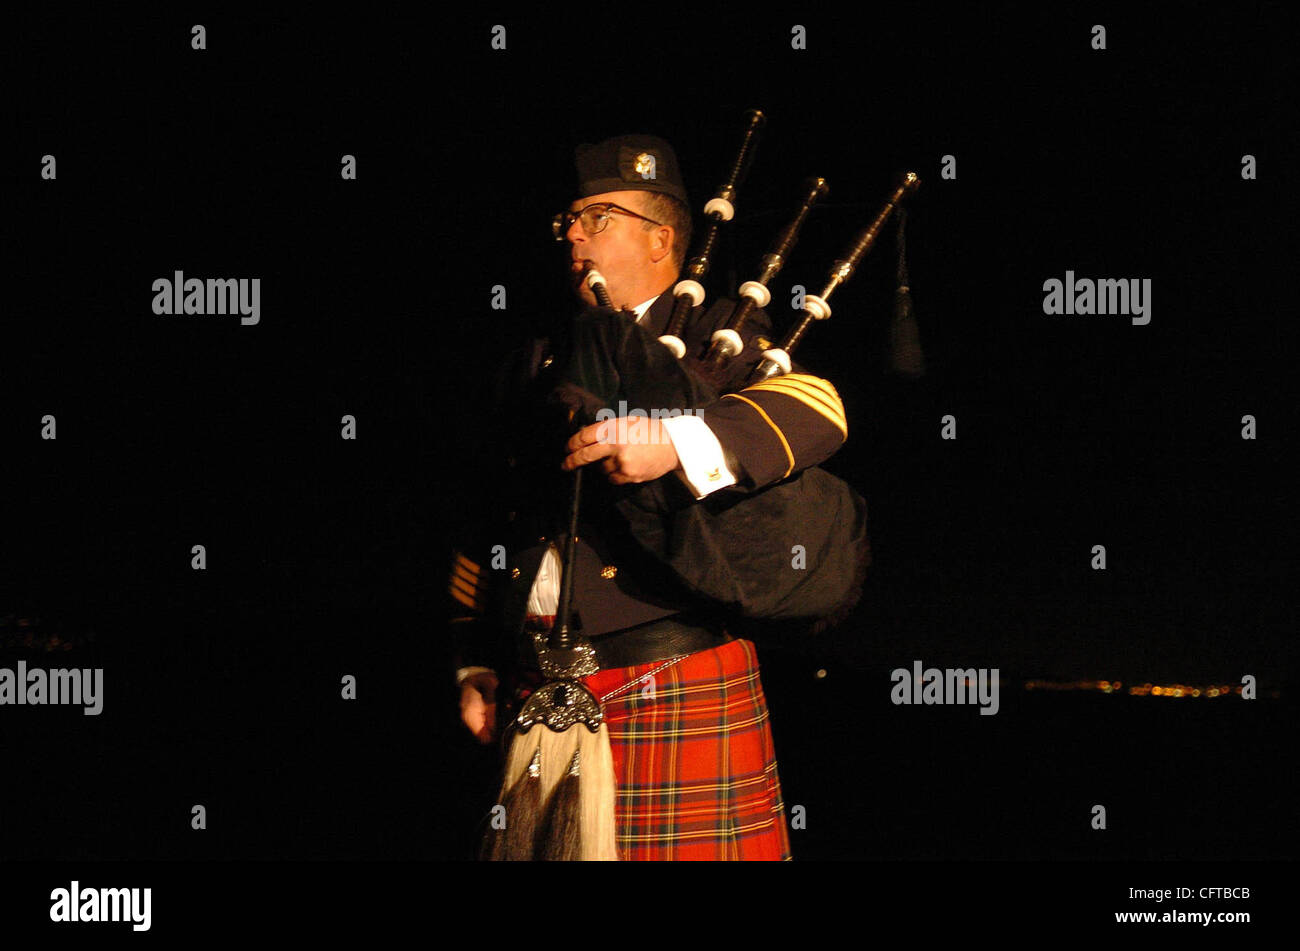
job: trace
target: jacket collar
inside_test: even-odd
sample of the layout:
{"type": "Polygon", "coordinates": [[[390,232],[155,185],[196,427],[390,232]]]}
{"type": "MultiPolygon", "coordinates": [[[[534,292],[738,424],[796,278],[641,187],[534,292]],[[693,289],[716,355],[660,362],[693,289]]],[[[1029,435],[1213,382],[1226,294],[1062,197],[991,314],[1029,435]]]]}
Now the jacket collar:
{"type": "Polygon", "coordinates": [[[640,323],[653,337],[661,336],[667,328],[675,300],[671,287],[659,295],[647,310],[640,323]]]}

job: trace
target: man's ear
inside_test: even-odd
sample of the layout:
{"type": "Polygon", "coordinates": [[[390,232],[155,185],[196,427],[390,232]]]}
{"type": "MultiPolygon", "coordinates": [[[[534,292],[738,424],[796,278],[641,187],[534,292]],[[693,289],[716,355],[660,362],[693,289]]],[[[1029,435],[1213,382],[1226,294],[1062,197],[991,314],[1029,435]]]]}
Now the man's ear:
{"type": "Polygon", "coordinates": [[[670,256],[675,238],[675,230],[667,226],[660,226],[650,232],[651,238],[650,257],[653,263],[657,263],[666,257],[670,256]]]}

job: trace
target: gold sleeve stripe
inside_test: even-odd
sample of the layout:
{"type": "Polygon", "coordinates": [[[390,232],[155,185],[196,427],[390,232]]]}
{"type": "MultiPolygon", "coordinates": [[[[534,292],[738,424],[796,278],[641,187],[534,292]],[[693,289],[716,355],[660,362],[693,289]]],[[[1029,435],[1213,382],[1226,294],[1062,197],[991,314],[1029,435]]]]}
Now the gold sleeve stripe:
{"type": "Polygon", "coordinates": [[[847,440],[847,423],[841,406],[830,404],[822,391],[798,382],[769,381],[746,388],[746,391],[767,391],[779,393],[798,400],[818,412],[839,428],[843,435],[847,440]]]}
{"type": "Polygon", "coordinates": [[[476,611],[481,609],[479,604],[471,598],[469,598],[454,588],[450,591],[452,596],[457,601],[466,606],[476,611]]]}
{"type": "Polygon", "coordinates": [[[452,578],[450,588],[453,594],[459,591],[467,597],[477,600],[478,594],[475,588],[466,584],[458,578],[452,578]]]}
{"type": "Polygon", "coordinates": [[[791,395],[802,394],[824,406],[826,413],[844,423],[844,416],[843,407],[837,398],[829,397],[821,390],[798,381],[771,380],[746,388],[748,390],[755,390],[759,389],[790,393],[791,395]]]}
{"type": "Polygon", "coordinates": [[[472,588],[481,586],[481,582],[458,569],[451,573],[451,577],[472,588]]]}
{"type": "Polygon", "coordinates": [[[747,388],[748,389],[760,386],[787,386],[817,395],[829,405],[842,411],[842,404],[837,392],[829,384],[821,385],[824,381],[800,375],[776,376],[747,388]]]}
{"type": "Polygon", "coordinates": [[[457,553],[455,561],[456,567],[464,569],[469,574],[476,577],[479,573],[480,569],[478,565],[461,554],[457,553]]]}
{"type": "Polygon", "coordinates": [[[802,382],[820,388],[830,397],[838,403],[840,398],[834,386],[828,380],[807,374],[793,373],[771,378],[767,382],[773,382],[777,380],[790,380],[802,382]]]}
{"type": "Polygon", "coordinates": [[[783,478],[788,477],[794,469],[795,463],[794,455],[783,433],[763,409],[751,400],[738,394],[726,394],[726,397],[738,399],[748,404],[756,410],[762,418],[771,427],[778,437],[786,453],[789,463],[788,467],[783,478]]]}
{"type": "Polygon", "coordinates": [[[843,418],[816,398],[799,392],[787,389],[765,387],[760,391],[777,393],[799,401],[820,414],[839,429],[843,438],[847,439],[847,425],[843,418]]]}

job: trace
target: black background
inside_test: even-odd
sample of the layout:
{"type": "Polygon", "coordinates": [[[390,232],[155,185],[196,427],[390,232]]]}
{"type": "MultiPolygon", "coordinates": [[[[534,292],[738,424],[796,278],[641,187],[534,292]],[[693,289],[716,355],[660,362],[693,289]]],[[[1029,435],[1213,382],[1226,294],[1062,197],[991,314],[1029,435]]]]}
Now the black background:
{"type": "Polygon", "coordinates": [[[717,278],[729,288],[746,279],[807,174],[826,176],[832,188],[773,293],[813,284],[907,168],[923,177],[908,226],[912,286],[929,373],[911,383],[885,373],[893,256],[881,250],[834,299],[835,318],[811,334],[800,360],[835,382],[847,407],[851,439],[828,466],[868,497],[875,565],[864,604],[845,626],[813,641],[761,649],[786,804],[806,806],[808,829],[791,832],[795,858],[1278,858],[1295,856],[1293,523],[1294,333],[1290,227],[1294,73],[1278,6],[1152,18],[1073,5],[1065,10],[755,15],[670,21],[650,10],[441,16],[418,19],[184,15],[11,22],[6,39],[5,298],[0,328],[3,551],[0,561],[0,665],[104,667],[104,714],[47,706],[0,709],[0,857],[24,859],[468,858],[493,793],[495,759],[459,726],[447,652],[445,578],[454,529],[482,507],[472,446],[482,418],[476,388],[517,335],[570,306],[548,217],[570,201],[572,146],[623,132],[650,131],[674,142],[696,208],[724,173],[747,107],[770,117],[717,278]],[[925,665],[1000,668],[1002,712],[890,705],[890,669],[925,665]],[[189,277],[261,277],[262,321],[153,315],[151,281],[177,270],[189,277]],[[1152,319],[1044,316],[1042,282],[1077,276],[1152,279],[1152,319]],[[1247,673],[1261,684],[1255,703],[1022,692],[1028,677],[1235,684],[1247,673]],[[35,647],[24,643],[17,618],[41,620],[35,647]],[[790,23],[808,27],[808,50],[790,50],[790,23]],[[339,179],[341,155],[357,155],[358,181],[339,179]],[[189,48],[192,22],[207,26],[207,51],[189,48]],[[1241,180],[1241,155],[1257,156],[1259,180],[1241,180]],[[507,25],[508,50],[489,49],[493,24],[507,25]],[[358,677],[358,700],[339,699],[342,675],[358,677]],[[1089,569],[1092,545],[1107,546],[1107,571],[1089,569]],[[206,545],[208,569],[190,570],[191,545],[206,545]],[[1094,803],[1108,807],[1108,830],[1089,828],[1094,803]],[[339,439],[342,415],[357,417],[358,440],[339,439]],[[958,440],[939,439],[942,415],[957,417],[958,440]],[[1090,49],[1092,24],[1106,25],[1108,50],[1090,49]],[[208,830],[190,830],[194,803],[207,806],[208,830]],[[40,439],[42,415],[57,416],[58,440],[40,439]],[[38,177],[45,153],[57,157],[58,181],[38,177]],[[957,156],[957,180],[940,180],[942,155],[957,156]],[[490,309],[494,284],[508,288],[508,311],[490,309]],[[1242,415],[1258,419],[1258,439],[1240,439],[1242,415]],[[74,648],[45,653],[51,633],[74,648]]]}

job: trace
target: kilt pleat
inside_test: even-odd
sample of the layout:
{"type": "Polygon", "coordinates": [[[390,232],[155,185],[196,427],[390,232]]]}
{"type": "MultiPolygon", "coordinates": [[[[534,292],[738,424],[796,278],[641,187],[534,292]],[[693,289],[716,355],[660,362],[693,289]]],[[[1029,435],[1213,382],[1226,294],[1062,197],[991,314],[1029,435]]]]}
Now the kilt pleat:
{"type": "Polygon", "coordinates": [[[618,847],[623,860],[789,860],[790,847],[766,701],[761,685],[755,647],[750,641],[740,639],[691,655],[665,668],[663,662],[602,671],[583,680],[599,698],[618,691],[603,702],[618,785],[616,807],[618,847]]]}

